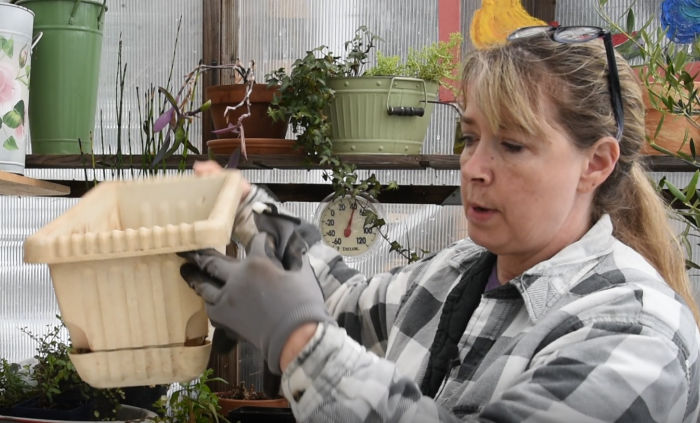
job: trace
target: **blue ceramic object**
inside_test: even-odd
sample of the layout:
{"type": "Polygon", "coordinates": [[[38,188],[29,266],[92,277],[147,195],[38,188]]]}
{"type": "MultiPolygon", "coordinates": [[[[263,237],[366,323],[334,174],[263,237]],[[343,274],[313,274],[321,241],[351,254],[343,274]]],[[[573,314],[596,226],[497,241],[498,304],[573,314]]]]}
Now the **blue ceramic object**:
{"type": "Polygon", "coordinates": [[[667,30],[667,34],[668,38],[677,43],[692,43],[700,34],[700,0],[665,0],[662,4],[661,19],[662,27],[667,30]]]}

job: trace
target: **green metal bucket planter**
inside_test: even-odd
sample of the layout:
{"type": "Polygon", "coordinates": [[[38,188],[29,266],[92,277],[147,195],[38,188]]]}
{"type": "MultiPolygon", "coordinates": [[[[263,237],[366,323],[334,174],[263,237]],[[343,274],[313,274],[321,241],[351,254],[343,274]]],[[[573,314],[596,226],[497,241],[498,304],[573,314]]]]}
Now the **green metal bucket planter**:
{"type": "Polygon", "coordinates": [[[415,78],[389,76],[384,77],[334,78],[327,83],[335,92],[335,97],[330,107],[329,114],[332,130],[333,152],[337,154],[420,154],[433,109],[433,101],[437,101],[438,84],[415,78]]]}
{"type": "Polygon", "coordinates": [[[30,92],[31,107],[29,111],[32,152],[36,154],[76,154],[82,151],[88,153],[92,151],[92,136],[94,128],[104,19],[107,0],[19,0],[15,3],[35,12],[34,33],[43,33],[43,37],[34,50],[32,60],[32,88],[30,92]]]}

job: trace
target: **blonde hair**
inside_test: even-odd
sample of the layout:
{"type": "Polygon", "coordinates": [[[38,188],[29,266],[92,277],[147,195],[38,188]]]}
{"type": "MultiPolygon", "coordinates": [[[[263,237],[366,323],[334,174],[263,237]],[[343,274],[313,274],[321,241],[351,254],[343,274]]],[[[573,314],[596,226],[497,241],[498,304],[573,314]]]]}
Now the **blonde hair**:
{"type": "MultiPolygon", "coordinates": [[[[544,95],[554,107],[557,122],[568,134],[578,148],[586,149],[603,137],[616,135],[617,127],[611,103],[606,56],[602,42],[567,44],[552,41],[547,34],[515,40],[503,45],[471,53],[466,59],[463,74],[463,101],[474,101],[485,115],[494,131],[500,127],[518,128],[530,135],[538,135],[540,118],[537,105],[544,95]]],[[[631,68],[620,55],[616,55],[624,110],[624,130],[620,142],[620,157],[611,175],[597,190],[593,200],[591,222],[595,222],[604,214],[610,214],[614,227],[614,235],[646,258],[659,272],[671,288],[683,298],[695,316],[696,322],[700,322],[700,314],[690,290],[690,282],[685,267],[685,255],[669,223],[668,206],[664,203],[647,177],[639,161],[641,147],[645,141],[644,108],[640,85],[631,68]]]]}

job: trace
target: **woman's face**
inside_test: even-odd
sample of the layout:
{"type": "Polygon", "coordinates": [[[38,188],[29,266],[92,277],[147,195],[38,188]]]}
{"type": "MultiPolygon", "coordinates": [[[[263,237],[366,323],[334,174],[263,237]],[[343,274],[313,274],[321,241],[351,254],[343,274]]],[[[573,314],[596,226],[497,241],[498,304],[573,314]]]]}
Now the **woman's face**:
{"type": "Polygon", "coordinates": [[[465,146],[460,158],[462,200],[468,223],[468,234],[472,240],[498,255],[499,279],[509,279],[548,258],[583,235],[588,230],[592,194],[591,190],[581,190],[581,177],[588,163],[586,154],[575,147],[567,135],[554,121],[554,114],[548,100],[540,103],[542,136],[523,135],[525,132],[505,128],[493,133],[485,117],[472,101],[467,101],[462,117],[462,128],[465,146]],[[510,270],[502,275],[502,266],[510,270]]]}

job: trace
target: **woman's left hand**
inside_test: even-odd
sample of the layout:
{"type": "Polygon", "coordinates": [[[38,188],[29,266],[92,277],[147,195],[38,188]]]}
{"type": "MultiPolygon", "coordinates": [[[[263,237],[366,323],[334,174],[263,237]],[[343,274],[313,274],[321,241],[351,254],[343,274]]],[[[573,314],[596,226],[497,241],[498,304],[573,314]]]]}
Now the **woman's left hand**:
{"type": "Polygon", "coordinates": [[[206,302],[207,312],[214,326],[225,329],[231,339],[243,338],[259,348],[273,373],[281,375],[280,360],[285,344],[295,330],[310,322],[332,321],[325,307],[323,296],[307,256],[302,256],[296,266],[286,271],[270,250],[269,239],[265,233],[258,233],[252,240],[247,257],[243,261],[228,257],[212,249],[192,251],[177,254],[189,261],[180,268],[181,275],[206,302]]]}

